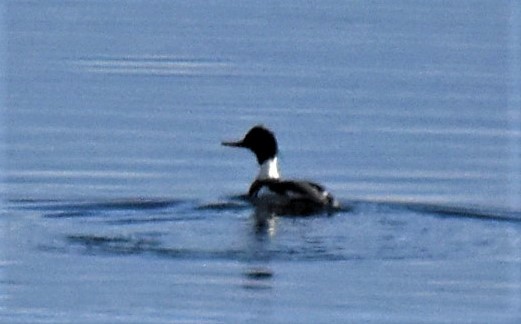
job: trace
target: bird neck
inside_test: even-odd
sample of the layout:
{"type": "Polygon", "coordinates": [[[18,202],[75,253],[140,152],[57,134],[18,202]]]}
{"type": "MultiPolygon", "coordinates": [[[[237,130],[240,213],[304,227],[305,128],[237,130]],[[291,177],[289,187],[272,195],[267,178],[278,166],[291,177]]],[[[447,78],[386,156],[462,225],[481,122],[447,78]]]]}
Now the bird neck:
{"type": "Polygon", "coordinates": [[[273,179],[279,179],[280,177],[278,166],[277,157],[273,157],[273,158],[268,159],[261,164],[260,165],[260,169],[256,179],[258,180],[273,179]]]}

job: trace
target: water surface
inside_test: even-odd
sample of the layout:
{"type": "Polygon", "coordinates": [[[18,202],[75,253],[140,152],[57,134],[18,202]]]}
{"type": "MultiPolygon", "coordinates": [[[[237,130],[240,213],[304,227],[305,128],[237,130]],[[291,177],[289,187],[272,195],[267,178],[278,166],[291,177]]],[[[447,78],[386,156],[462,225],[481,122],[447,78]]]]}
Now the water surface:
{"type": "Polygon", "coordinates": [[[518,1],[363,2],[353,1],[298,2],[112,1],[11,1],[4,4],[6,106],[3,110],[3,169],[0,266],[0,321],[5,322],[118,322],[125,323],[198,322],[264,322],[517,323],[521,317],[521,187],[520,47],[521,15],[518,1]],[[256,172],[255,158],[247,152],[220,147],[220,140],[240,138],[251,126],[262,122],[278,134],[282,176],[312,179],[324,184],[349,208],[336,214],[304,218],[275,218],[265,227],[256,226],[254,208],[232,197],[244,193],[256,172]]]}

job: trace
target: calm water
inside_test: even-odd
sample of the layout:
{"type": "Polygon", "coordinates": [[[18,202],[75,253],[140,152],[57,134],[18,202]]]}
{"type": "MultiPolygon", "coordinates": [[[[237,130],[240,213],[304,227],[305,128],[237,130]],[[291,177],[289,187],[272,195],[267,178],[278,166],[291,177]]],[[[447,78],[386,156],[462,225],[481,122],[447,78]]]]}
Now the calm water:
{"type": "Polygon", "coordinates": [[[3,6],[5,96],[2,120],[3,179],[0,248],[0,321],[8,323],[65,322],[146,323],[294,322],[447,323],[516,323],[521,320],[521,5],[519,1],[327,1],[315,2],[241,1],[157,1],[7,1],[3,6]],[[220,140],[239,138],[250,127],[263,122],[278,134],[282,176],[309,178],[325,184],[350,210],[307,218],[276,218],[265,228],[255,227],[255,209],[232,197],[245,192],[256,171],[255,158],[248,153],[220,147],[220,140]]]}

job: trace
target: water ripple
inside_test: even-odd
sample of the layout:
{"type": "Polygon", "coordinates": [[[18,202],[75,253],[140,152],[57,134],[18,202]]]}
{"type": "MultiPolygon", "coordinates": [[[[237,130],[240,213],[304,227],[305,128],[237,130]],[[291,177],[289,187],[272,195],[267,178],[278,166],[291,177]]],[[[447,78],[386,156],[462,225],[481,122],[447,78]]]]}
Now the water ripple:
{"type": "Polygon", "coordinates": [[[116,210],[141,210],[162,209],[177,205],[183,202],[182,200],[172,199],[160,199],[131,198],[127,199],[108,200],[92,201],[70,201],[48,200],[10,200],[15,206],[15,208],[44,211],[51,210],[59,212],[70,213],[70,214],[79,213],[87,211],[116,210]]]}
{"type": "Polygon", "coordinates": [[[72,70],[81,71],[91,73],[116,74],[141,74],[166,76],[170,75],[179,76],[218,76],[230,74],[232,72],[233,64],[217,60],[205,59],[192,59],[155,55],[149,56],[136,56],[88,58],[69,61],[69,64],[72,70]]]}

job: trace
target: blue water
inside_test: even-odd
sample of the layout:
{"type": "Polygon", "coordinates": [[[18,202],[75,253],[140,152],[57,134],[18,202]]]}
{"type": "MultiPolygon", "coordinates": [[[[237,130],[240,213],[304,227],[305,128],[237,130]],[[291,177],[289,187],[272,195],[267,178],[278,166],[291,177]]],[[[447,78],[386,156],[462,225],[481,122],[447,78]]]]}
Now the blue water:
{"type": "Polygon", "coordinates": [[[321,323],[518,323],[521,319],[521,23],[519,1],[328,1],[314,2],[242,1],[156,1],[10,1],[3,5],[5,93],[2,123],[3,172],[0,253],[0,321],[8,323],[71,322],[142,323],[298,322],[321,323]],[[255,209],[234,197],[245,192],[257,171],[254,157],[248,152],[221,147],[221,140],[240,138],[251,126],[262,122],[277,133],[281,153],[280,164],[283,177],[301,177],[321,182],[347,207],[339,213],[305,218],[276,217],[265,227],[255,226],[255,209]]]}

